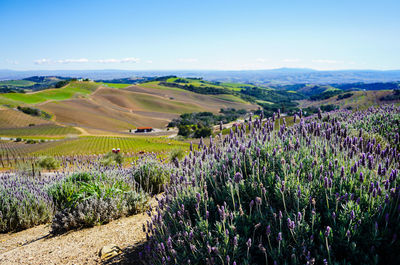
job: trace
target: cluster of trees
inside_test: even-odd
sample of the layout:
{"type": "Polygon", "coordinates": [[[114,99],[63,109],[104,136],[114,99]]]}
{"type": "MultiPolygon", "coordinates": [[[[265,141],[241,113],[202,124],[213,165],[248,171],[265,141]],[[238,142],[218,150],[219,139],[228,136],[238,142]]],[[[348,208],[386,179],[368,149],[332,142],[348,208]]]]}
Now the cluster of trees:
{"type": "Polygon", "coordinates": [[[394,92],[393,93],[386,96],[380,98],[380,100],[387,101],[400,100],[400,89],[396,89],[392,91],[394,92]]]}
{"type": "Polygon", "coordinates": [[[23,79],[21,80],[23,80],[32,82],[32,85],[28,85],[22,86],[16,85],[0,84],[0,93],[24,93],[27,91],[38,91],[46,89],[55,88],[60,88],[66,85],[70,82],[72,81],[76,81],[76,79],[74,79],[63,77],[55,76],[51,77],[45,76],[34,76],[23,79]]]}
{"type": "Polygon", "coordinates": [[[316,95],[310,96],[310,100],[315,101],[324,100],[333,97],[337,95],[339,95],[343,93],[343,91],[338,89],[334,89],[326,91],[325,91],[321,93],[316,95]]]}
{"type": "Polygon", "coordinates": [[[298,111],[298,103],[294,100],[300,100],[305,98],[302,94],[281,90],[268,89],[256,87],[247,87],[241,90],[242,94],[247,96],[253,99],[262,100],[257,103],[262,106],[266,117],[272,117],[273,113],[278,111],[279,108],[283,112],[287,113],[290,115],[298,111]],[[269,103],[264,103],[261,101],[266,101],[269,103]]]}
{"type": "Polygon", "coordinates": [[[208,136],[212,134],[212,126],[217,125],[221,123],[228,123],[233,121],[246,114],[246,110],[237,110],[233,108],[227,109],[221,109],[219,115],[216,115],[211,112],[207,112],[187,113],[180,115],[180,117],[171,121],[168,125],[168,127],[179,127],[178,135],[197,138],[204,137],[208,136]]]}
{"type": "Polygon", "coordinates": [[[353,93],[344,93],[346,94],[342,94],[338,95],[337,100],[341,100],[347,98],[348,98],[354,95],[353,93]]]}
{"type": "Polygon", "coordinates": [[[69,84],[70,82],[70,80],[63,80],[58,82],[53,86],[56,88],[60,88],[65,86],[69,84]]]}
{"type": "Polygon", "coordinates": [[[337,84],[333,84],[331,85],[335,87],[344,90],[392,90],[399,89],[400,87],[400,82],[378,82],[374,83],[357,83],[337,84]]]}
{"type": "Polygon", "coordinates": [[[167,82],[163,81],[159,83],[159,84],[163,86],[170,87],[178,88],[182,89],[201,94],[209,94],[213,95],[220,94],[232,94],[232,92],[231,91],[227,89],[214,87],[210,86],[196,86],[192,84],[182,84],[175,82],[167,82]]]}
{"type": "Polygon", "coordinates": [[[327,104],[325,105],[321,105],[318,109],[318,107],[311,106],[313,107],[309,107],[302,109],[304,117],[305,116],[309,116],[318,113],[318,112],[320,108],[321,112],[327,112],[339,109],[339,106],[332,104],[327,104]]]}
{"type": "Polygon", "coordinates": [[[200,125],[202,124],[199,124],[195,125],[179,125],[178,128],[179,129],[178,134],[179,135],[186,137],[198,138],[205,137],[212,135],[212,128],[206,126],[200,125]]]}
{"type": "Polygon", "coordinates": [[[13,86],[1,85],[0,88],[0,93],[25,93],[25,90],[21,88],[17,88],[13,86]]]}
{"type": "Polygon", "coordinates": [[[29,115],[34,116],[46,118],[48,119],[51,118],[51,115],[45,112],[40,110],[40,109],[30,107],[26,107],[18,106],[17,109],[22,112],[29,115]]]}

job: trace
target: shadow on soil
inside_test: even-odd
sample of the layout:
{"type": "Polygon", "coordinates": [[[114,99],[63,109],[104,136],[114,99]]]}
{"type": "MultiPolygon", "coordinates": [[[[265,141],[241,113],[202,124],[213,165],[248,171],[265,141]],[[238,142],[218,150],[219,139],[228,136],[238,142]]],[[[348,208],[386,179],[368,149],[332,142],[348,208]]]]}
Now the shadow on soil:
{"type": "Polygon", "coordinates": [[[119,264],[120,265],[135,264],[139,265],[140,264],[148,264],[142,256],[141,258],[139,252],[143,252],[145,243],[147,242],[143,241],[136,244],[128,247],[124,249],[122,253],[108,260],[103,261],[101,264],[104,265],[115,265],[119,264]]]}

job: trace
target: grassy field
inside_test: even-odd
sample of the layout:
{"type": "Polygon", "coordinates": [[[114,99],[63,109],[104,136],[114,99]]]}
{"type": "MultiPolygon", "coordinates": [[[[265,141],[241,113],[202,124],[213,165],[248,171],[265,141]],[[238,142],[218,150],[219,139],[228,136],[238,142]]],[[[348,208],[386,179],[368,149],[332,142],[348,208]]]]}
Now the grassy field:
{"type": "Polygon", "coordinates": [[[62,88],[56,89],[50,89],[32,93],[8,93],[0,94],[0,104],[6,104],[10,105],[15,106],[22,104],[36,104],[44,102],[50,100],[55,100],[57,101],[64,100],[84,95],[88,95],[97,89],[99,86],[98,84],[90,82],[72,82],[66,86],[62,88]]]}
{"type": "Polygon", "coordinates": [[[196,79],[186,78],[170,78],[165,82],[174,82],[178,79],[184,80],[189,83],[179,83],[182,84],[190,84],[197,87],[211,87],[223,89],[226,89],[234,91],[240,91],[242,88],[247,87],[254,87],[253,85],[237,83],[222,83],[209,81],[196,79]]]}
{"type": "Polygon", "coordinates": [[[42,136],[57,136],[76,135],[80,134],[80,131],[72,127],[68,127],[60,126],[52,124],[45,124],[41,125],[38,125],[19,128],[14,128],[0,129],[0,136],[17,137],[42,136]]]}
{"type": "Polygon", "coordinates": [[[132,84],[128,84],[116,83],[96,83],[102,86],[114,88],[125,88],[131,86],[132,86],[132,84]]]}
{"type": "MultiPolygon", "coordinates": [[[[250,85],[239,84],[227,83],[221,83],[221,85],[216,85],[209,81],[205,81],[201,82],[203,80],[183,79],[190,83],[179,83],[182,84],[192,85],[198,87],[212,87],[220,89],[225,89],[233,91],[240,91],[242,86],[252,86],[250,85]]],[[[144,83],[137,85],[140,87],[152,89],[157,89],[170,91],[183,92],[188,93],[186,92],[194,93],[187,90],[175,87],[169,87],[161,85],[159,81],[154,81],[150,82],[144,83]]],[[[207,96],[228,101],[230,102],[246,104],[247,102],[239,97],[235,95],[227,94],[222,94],[218,95],[207,95],[207,96]]],[[[169,78],[166,82],[172,82],[179,78],[169,78]]]]}
{"type": "Polygon", "coordinates": [[[18,87],[24,87],[31,86],[35,84],[36,83],[31,81],[25,80],[7,80],[5,81],[0,81],[0,88],[1,86],[18,87]]]}

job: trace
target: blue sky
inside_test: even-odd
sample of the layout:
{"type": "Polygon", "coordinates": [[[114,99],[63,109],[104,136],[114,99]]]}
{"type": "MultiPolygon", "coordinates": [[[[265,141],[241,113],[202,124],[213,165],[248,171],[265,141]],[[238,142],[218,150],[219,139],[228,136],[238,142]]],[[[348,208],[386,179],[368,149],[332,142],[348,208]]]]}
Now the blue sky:
{"type": "Polygon", "coordinates": [[[282,0],[278,1],[260,0],[205,0],[199,1],[155,0],[99,1],[81,0],[48,1],[30,0],[0,0],[0,69],[32,70],[47,69],[126,69],[135,70],[158,69],[267,69],[283,67],[304,67],[324,70],[339,69],[400,69],[400,1],[392,0],[282,0]]]}

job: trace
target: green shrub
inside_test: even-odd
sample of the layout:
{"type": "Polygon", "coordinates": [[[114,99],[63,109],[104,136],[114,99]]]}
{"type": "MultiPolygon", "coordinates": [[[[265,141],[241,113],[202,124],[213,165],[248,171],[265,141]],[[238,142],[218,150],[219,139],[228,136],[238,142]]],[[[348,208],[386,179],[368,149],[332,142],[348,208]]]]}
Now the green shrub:
{"type": "Polygon", "coordinates": [[[109,166],[115,164],[120,165],[123,163],[124,159],[123,155],[121,153],[117,153],[109,152],[101,159],[100,163],[104,166],[109,166]]]}
{"type": "Polygon", "coordinates": [[[92,196],[80,202],[72,208],[67,208],[61,211],[57,212],[52,222],[51,231],[54,234],[59,234],[74,229],[79,229],[81,228],[104,224],[121,217],[134,214],[145,211],[148,207],[148,198],[146,194],[142,192],[129,191],[122,194],[122,196],[108,197],[102,197],[92,196]]]}
{"type": "Polygon", "coordinates": [[[136,182],[138,182],[141,187],[146,191],[155,194],[162,192],[165,188],[163,186],[169,182],[171,174],[174,173],[174,169],[168,165],[163,163],[159,160],[153,157],[149,157],[151,158],[142,159],[136,162],[132,170],[132,174],[136,182]]]}
{"type": "Polygon", "coordinates": [[[53,185],[47,190],[52,198],[57,211],[52,223],[52,233],[61,233],[73,229],[86,227],[106,223],[119,217],[134,214],[146,210],[148,206],[148,196],[143,190],[138,190],[133,179],[128,178],[125,176],[113,175],[112,171],[105,173],[84,173],[74,174],[60,182],[53,185]]]}
{"type": "Polygon", "coordinates": [[[169,161],[175,164],[177,164],[178,163],[180,159],[182,159],[185,154],[185,152],[181,149],[173,149],[169,154],[169,161]]]}
{"type": "Polygon", "coordinates": [[[60,162],[53,157],[47,156],[43,156],[45,157],[40,157],[38,161],[37,160],[37,164],[40,168],[48,170],[54,170],[60,167],[60,162]]]}

